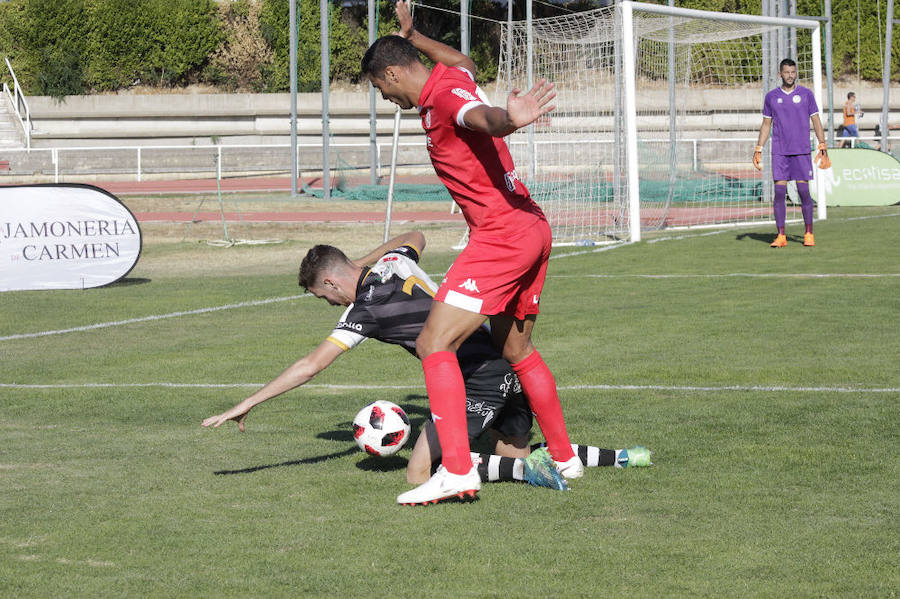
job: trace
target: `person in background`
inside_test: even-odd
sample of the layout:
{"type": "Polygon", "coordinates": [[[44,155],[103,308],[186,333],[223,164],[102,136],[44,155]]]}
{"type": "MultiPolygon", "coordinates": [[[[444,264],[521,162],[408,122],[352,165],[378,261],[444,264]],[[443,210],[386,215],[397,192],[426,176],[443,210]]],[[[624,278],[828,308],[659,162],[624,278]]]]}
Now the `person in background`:
{"type": "MultiPolygon", "coordinates": [[[[847,93],[847,100],[843,108],[843,121],[842,138],[859,138],[857,120],[863,116],[862,112],[859,105],[856,101],[856,95],[853,91],[847,93]]],[[[841,148],[853,147],[853,142],[848,139],[841,142],[841,148]]]]}

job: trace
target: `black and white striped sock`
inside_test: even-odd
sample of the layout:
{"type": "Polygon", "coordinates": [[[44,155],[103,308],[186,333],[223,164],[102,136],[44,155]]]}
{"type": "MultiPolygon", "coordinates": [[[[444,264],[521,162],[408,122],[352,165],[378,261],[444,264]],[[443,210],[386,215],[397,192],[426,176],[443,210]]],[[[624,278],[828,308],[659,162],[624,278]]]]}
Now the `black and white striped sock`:
{"type": "MultiPolygon", "coordinates": [[[[610,466],[623,467],[618,461],[622,449],[615,450],[609,449],[605,449],[593,446],[574,444],[574,442],[571,446],[574,452],[586,467],[610,466]]],[[[541,447],[546,447],[545,443],[531,445],[532,451],[541,447]]]]}
{"type": "Polygon", "coordinates": [[[471,454],[473,461],[477,468],[480,478],[482,482],[517,481],[524,481],[524,463],[522,459],[516,458],[506,457],[490,454],[481,454],[472,452],[471,454]]]}

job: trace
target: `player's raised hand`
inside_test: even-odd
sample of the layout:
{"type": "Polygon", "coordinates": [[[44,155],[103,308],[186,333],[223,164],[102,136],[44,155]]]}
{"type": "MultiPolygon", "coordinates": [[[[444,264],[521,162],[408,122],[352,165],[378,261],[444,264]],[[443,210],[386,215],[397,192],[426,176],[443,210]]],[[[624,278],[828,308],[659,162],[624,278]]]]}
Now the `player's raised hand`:
{"type": "Polygon", "coordinates": [[[754,167],[758,170],[762,171],[762,146],[756,146],[753,156],[752,160],[754,167]]]}
{"type": "Polygon", "coordinates": [[[513,88],[508,97],[506,110],[511,124],[517,129],[528,125],[554,109],[556,106],[548,103],[556,97],[553,83],[549,82],[545,79],[541,79],[526,94],[521,94],[521,90],[513,88]]]}
{"type": "Polygon", "coordinates": [[[405,0],[398,0],[395,5],[395,9],[400,27],[400,31],[393,33],[396,35],[409,39],[414,30],[412,17],[408,2],[405,0]]]}

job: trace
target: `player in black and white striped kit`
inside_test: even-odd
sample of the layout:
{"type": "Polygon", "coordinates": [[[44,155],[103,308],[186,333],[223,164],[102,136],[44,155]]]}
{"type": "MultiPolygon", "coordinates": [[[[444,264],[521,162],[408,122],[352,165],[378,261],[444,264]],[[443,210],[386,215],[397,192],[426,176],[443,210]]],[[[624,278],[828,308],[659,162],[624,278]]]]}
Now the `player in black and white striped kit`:
{"type": "MultiPolygon", "coordinates": [[[[319,245],[309,250],[301,265],[298,283],[316,296],[334,305],[348,306],[331,333],[313,352],[296,362],[270,383],[226,412],[206,419],[202,425],[216,427],[228,420],[235,420],[243,431],[245,417],[255,405],[307,382],[341,355],[369,338],[400,346],[415,357],[415,341],[429,313],[436,285],[417,264],[425,243],[424,234],[411,232],[392,239],[360,259],[350,261],[343,252],[333,246],[319,245]]],[[[552,461],[538,464],[544,454],[533,452],[541,446],[528,446],[532,417],[515,373],[492,344],[488,329],[482,328],[461,345],[457,353],[466,385],[468,434],[472,440],[488,430],[496,454],[473,454],[482,481],[527,480],[534,469],[552,468],[552,461]]],[[[433,423],[429,419],[413,449],[407,469],[407,482],[418,484],[428,480],[440,457],[440,446],[433,423]]],[[[612,450],[573,445],[575,451],[587,465],[649,465],[649,455],[638,455],[634,450],[612,450]]],[[[565,487],[563,479],[552,472],[549,480],[528,480],[535,485],[565,487]]]]}

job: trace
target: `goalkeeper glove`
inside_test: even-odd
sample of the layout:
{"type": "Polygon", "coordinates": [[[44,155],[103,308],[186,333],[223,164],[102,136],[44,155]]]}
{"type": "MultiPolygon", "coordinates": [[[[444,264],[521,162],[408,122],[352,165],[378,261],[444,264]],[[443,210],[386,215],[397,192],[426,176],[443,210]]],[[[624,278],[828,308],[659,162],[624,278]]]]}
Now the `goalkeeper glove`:
{"type": "Polygon", "coordinates": [[[756,169],[762,171],[762,154],[763,146],[756,146],[753,156],[753,164],[756,169]]]}
{"type": "Polygon", "coordinates": [[[830,159],[827,153],[827,145],[824,143],[820,143],[818,146],[818,153],[816,159],[816,163],[819,169],[825,170],[831,168],[832,164],[830,159]]]}

